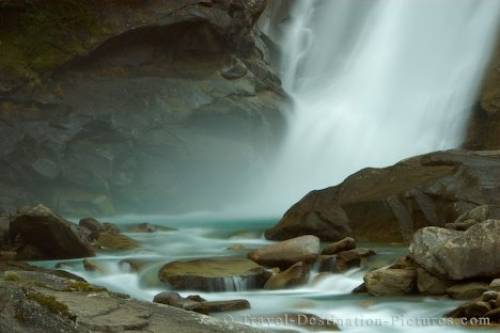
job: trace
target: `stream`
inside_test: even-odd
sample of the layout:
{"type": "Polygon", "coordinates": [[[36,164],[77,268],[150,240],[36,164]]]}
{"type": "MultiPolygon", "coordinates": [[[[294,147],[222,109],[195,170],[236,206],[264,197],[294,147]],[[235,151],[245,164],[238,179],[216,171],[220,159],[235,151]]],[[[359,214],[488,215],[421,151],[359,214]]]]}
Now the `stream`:
{"type": "MultiPolygon", "coordinates": [[[[370,267],[379,267],[406,253],[406,248],[400,245],[359,244],[359,247],[374,249],[378,253],[368,263],[364,269],[356,268],[341,274],[319,273],[313,269],[309,282],[301,287],[283,290],[261,290],[253,291],[239,290],[227,292],[212,292],[182,291],[181,296],[197,294],[211,301],[247,298],[252,309],[215,315],[225,321],[236,321],[263,328],[289,332],[309,332],[305,327],[306,317],[298,316],[299,326],[291,325],[291,320],[285,321],[284,313],[314,314],[325,320],[335,322],[344,332],[411,332],[426,328],[441,332],[480,332],[480,329],[466,329],[445,320],[442,315],[456,307],[459,303],[448,298],[414,297],[374,297],[364,294],[351,294],[352,290],[362,283],[364,271],[370,267]]],[[[245,256],[248,251],[271,243],[263,238],[263,231],[276,223],[276,219],[236,219],[194,215],[175,218],[158,216],[131,216],[106,220],[117,223],[122,230],[126,230],[128,225],[146,222],[159,226],[158,231],[150,233],[125,233],[141,243],[141,249],[128,252],[98,254],[92,261],[98,264],[103,272],[91,272],[84,270],[81,259],[35,262],[35,264],[49,268],[57,267],[83,277],[91,283],[146,301],[151,301],[155,295],[169,289],[157,279],[158,270],[163,264],[176,260],[222,256],[245,256]],[[137,273],[123,260],[146,262],[137,273]]],[[[308,320],[319,332],[323,324],[308,320]]]]}

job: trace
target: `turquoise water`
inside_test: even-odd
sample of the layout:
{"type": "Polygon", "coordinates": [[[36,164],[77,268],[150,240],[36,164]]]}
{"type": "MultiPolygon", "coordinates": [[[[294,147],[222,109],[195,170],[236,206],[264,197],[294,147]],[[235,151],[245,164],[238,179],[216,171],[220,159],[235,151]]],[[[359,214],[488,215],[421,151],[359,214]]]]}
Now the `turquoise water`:
{"type": "MultiPolygon", "coordinates": [[[[274,291],[196,292],[181,292],[181,295],[199,294],[208,300],[224,300],[244,298],[250,302],[252,309],[243,311],[216,315],[224,320],[244,322],[250,325],[290,331],[308,332],[304,329],[284,324],[282,313],[304,313],[313,314],[336,323],[346,332],[422,332],[430,328],[434,332],[479,332],[479,329],[466,329],[443,321],[442,315],[457,306],[458,302],[443,298],[417,297],[377,298],[366,295],[351,295],[351,290],[362,283],[364,269],[354,269],[342,274],[319,274],[315,271],[307,284],[298,288],[274,291]]],[[[58,264],[64,269],[83,277],[93,284],[104,286],[114,291],[126,293],[136,298],[151,301],[156,294],[169,288],[160,283],[157,278],[158,269],[164,264],[173,260],[220,256],[245,256],[249,250],[271,243],[263,238],[263,231],[276,223],[276,219],[242,220],[237,219],[194,216],[178,218],[128,216],[124,218],[108,220],[117,223],[125,231],[128,224],[147,222],[175,229],[150,233],[126,233],[142,244],[142,249],[131,252],[102,253],[92,260],[102,268],[102,272],[87,272],[83,268],[81,259],[38,262],[37,264],[47,267],[54,267],[58,264]],[[129,265],[123,263],[123,259],[141,259],[149,263],[137,273],[132,271],[129,265]],[[230,248],[236,246],[238,251],[230,248]]],[[[378,253],[368,265],[374,267],[382,265],[405,253],[406,249],[400,246],[382,246],[374,244],[361,244],[360,246],[373,249],[378,253]]],[[[322,323],[311,323],[316,325],[316,331],[321,331],[322,323]]],[[[305,317],[301,317],[301,328],[305,322],[305,317]]]]}

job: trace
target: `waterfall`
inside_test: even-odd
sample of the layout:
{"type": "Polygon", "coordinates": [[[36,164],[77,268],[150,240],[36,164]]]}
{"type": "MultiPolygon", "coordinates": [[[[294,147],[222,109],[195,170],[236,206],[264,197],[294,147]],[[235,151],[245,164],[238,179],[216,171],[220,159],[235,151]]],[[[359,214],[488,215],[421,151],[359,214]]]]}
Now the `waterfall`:
{"type": "Polygon", "coordinates": [[[348,175],[362,168],[384,166],[413,155],[460,146],[469,115],[476,102],[483,74],[493,50],[500,18],[500,0],[294,0],[288,18],[279,23],[279,30],[283,31],[280,43],[282,54],[282,78],[284,87],[293,99],[294,105],[289,120],[288,135],[268,180],[267,195],[263,196],[268,209],[281,212],[310,190],[327,187],[338,183],[348,175]]]}

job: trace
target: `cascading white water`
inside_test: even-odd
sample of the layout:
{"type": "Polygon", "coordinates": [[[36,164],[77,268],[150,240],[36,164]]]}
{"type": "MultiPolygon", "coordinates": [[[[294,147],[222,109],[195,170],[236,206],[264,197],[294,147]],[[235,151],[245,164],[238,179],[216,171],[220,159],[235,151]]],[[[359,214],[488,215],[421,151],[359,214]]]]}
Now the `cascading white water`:
{"type": "Polygon", "coordinates": [[[384,166],[409,156],[434,150],[457,147],[462,143],[467,119],[475,102],[483,73],[492,52],[500,18],[500,0],[297,0],[292,3],[291,17],[281,25],[284,37],[280,43],[282,48],[282,75],[284,87],[292,97],[295,105],[289,120],[289,133],[270,179],[269,195],[265,196],[269,210],[283,209],[309,191],[336,184],[349,174],[367,166],[384,166]],[[274,201],[269,197],[280,198],[274,201]]]}

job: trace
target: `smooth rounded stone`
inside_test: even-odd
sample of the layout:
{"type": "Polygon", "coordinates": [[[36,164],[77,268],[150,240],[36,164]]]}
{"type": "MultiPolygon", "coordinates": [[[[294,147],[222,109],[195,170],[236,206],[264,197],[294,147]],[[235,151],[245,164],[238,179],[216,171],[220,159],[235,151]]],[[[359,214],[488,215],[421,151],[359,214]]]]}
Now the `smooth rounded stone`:
{"type": "Polygon", "coordinates": [[[356,248],[356,242],[353,238],[349,237],[347,237],[337,242],[335,242],[330,244],[322,250],[321,254],[324,255],[333,255],[338,253],[344,251],[352,250],[356,248]]]}
{"type": "Polygon", "coordinates": [[[429,273],[424,269],[420,267],[416,269],[417,273],[417,287],[420,294],[437,296],[440,295],[445,295],[448,288],[452,286],[453,282],[435,276],[429,273]]]}
{"type": "Polygon", "coordinates": [[[304,284],[308,281],[310,273],[310,266],[302,262],[298,262],[284,271],[274,275],[268,280],[264,286],[264,289],[280,289],[289,288],[297,286],[304,284]]]}
{"type": "Polygon", "coordinates": [[[100,233],[96,241],[96,245],[98,249],[105,251],[122,251],[135,249],[140,246],[138,242],[127,236],[116,232],[105,231],[100,233]]]}
{"type": "Polygon", "coordinates": [[[417,231],[414,236],[413,241],[409,248],[412,258],[427,271],[435,275],[452,280],[462,280],[474,278],[494,278],[500,275],[500,256],[491,254],[500,253],[500,220],[489,220],[474,225],[464,232],[436,227],[426,227],[417,231]]]}
{"type": "Polygon", "coordinates": [[[488,291],[489,288],[487,283],[477,282],[469,282],[471,283],[466,283],[450,286],[446,291],[447,295],[454,299],[461,300],[465,300],[477,298],[481,296],[484,292],[488,291]]]}
{"type": "Polygon", "coordinates": [[[499,291],[500,291],[500,278],[496,278],[498,279],[494,279],[490,284],[489,287],[494,290],[499,291]]]}
{"type": "Polygon", "coordinates": [[[308,263],[314,261],[318,256],[320,249],[320,243],[319,238],[315,236],[307,235],[268,245],[262,248],[253,251],[248,254],[248,258],[261,265],[273,267],[287,268],[300,261],[308,263]]]}
{"type": "Polygon", "coordinates": [[[375,296],[392,296],[412,294],[416,291],[416,270],[412,269],[401,269],[383,268],[368,273],[364,276],[364,280],[368,293],[375,296]]]}
{"type": "Polygon", "coordinates": [[[14,240],[19,237],[23,240],[21,247],[30,247],[34,251],[25,251],[21,250],[24,254],[22,259],[31,259],[30,256],[34,256],[34,259],[65,259],[87,257],[96,255],[89,243],[80,237],[78,230],[78,226],[68,221],[57,215],[48,208],[42,205],[39,205],[22,211],[14,217],[10,224],[10,238],[14,240]]]}
{"type": "Polygon", "coordinates": [[[481,318],[485,316],[491,310],[491,306],[487,302],[481,301],[474,301],[461,305],[444,316],[446,317],[457,318],[468,318],[466,319],[475,318],[481,318]]]}
{"type": "Polygon", "coordinates": [[[491,300],[495,300],[495,302],[497,298],[500,294],[497,292],[492,290],[488,290],[482,294],[481,299],[483,301],[488,302],[491,300]]]}
{"type": "Polygon", "coordinates": [[[272,274],[263,267],[250,260],[243,258],[229,258],[200,259],[183,261],[174,261],[163,266],[160,270],[158,275],[160,280],[175,289],[180,290],[223,291],[231,291],[255,289],[262,288],[272,274]]]}

